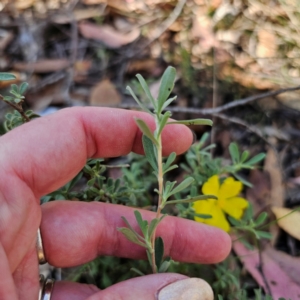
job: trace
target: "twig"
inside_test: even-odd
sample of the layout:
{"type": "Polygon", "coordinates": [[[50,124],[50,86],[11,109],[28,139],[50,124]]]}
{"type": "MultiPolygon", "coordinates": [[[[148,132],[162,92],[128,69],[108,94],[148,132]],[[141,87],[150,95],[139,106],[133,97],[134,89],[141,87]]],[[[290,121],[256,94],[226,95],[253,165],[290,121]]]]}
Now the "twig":
{"type": "MultiPolygon", "coordinates": [[[[246,98],[236,100],[224,105],[215,108],[203,109],[184,107],[170,107],[167,109],[173,112],[178,112],[195,114],[210,115],[215,115],[222,112],[232,108],[248,104],[257,100],[262,99],[268,97],[274,96],[287,92],[291,91],[300,90],[300,84],[299,86],[288,88],[281,89],[274,91],[264,93],[257,95],[250,96],[246,98]]],[[[137,108],[139,107],[135,104],[121,104],[117,107],[128,108],[137,108]]]]}
{"type": "Polygon", "coordinates": [[[27,116],[26,115],[23,110],[22,107],[18,106],[18,105],[8,101],[4,100],[3,96],[1,95],[0,94],[0,99],[2,100],[9,105],[19,112],[26,122],[29,122],[30,120],[31,119],[27,116]]]}
{"type": "Polygon", "coordinates": [[[286,92],[298,90],[300,89],[300,86],[295,86],[297,87],[286,88],[264,93],[257,95],[252,96],[242,99],[236,100],[224,105],[211,109],[202,109],[200,113],[205,114],[210,114],[219,113],[234,107],[245,105],[260,99],[264,98],[278,95],[286,92]]]}
{"type": "Polygon", "coordinates": [[[150,45],[150,44],[161,36],[177,19],[180,15],[186,2],[186,0],[179,0],[176,6],[172,12],[166,20],[161,24],[160,28],[159,28],[154,32],[153,36],[150,41],[146,44],[146,47],[150,45]]]}

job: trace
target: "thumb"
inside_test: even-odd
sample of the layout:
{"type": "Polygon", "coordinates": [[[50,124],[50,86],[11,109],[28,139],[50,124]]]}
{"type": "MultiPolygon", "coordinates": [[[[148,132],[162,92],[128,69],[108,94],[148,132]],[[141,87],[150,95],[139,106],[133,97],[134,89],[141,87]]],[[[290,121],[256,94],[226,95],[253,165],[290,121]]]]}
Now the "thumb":
{"type": "Polygon", "coordinates": [[[72,282],[57,282],[54,287],[53,294],[51,299],[56,300],[84,300],[82,299],[92,300],[109,299],[114,300],[118,299],[127,300],[137,299],[142,300],[183,300],[187,299],[202,300],[214,300],[213,292],[208,283],[201,279],[197,278],[189,278],[183,275],[172,273],[161,273],[138,277],[121,282],[102,290],[97,290],[97,288],[90,285],[84,285],[72,282]]]}

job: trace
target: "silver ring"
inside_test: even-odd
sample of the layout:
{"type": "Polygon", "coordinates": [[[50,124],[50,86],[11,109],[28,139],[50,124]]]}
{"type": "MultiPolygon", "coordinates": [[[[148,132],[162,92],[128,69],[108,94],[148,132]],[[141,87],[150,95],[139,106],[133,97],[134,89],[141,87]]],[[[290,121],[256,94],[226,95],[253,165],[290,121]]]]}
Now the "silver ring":
{"type": "Polygon", "coordinates": [[[39,264],[45,264],[47,261],[45,257],[43,245],[40,229],[40,227],[37,232],[37,237],[36,246],[38,258],[39,264]]]}
{"type": "Polygon", "coordinates": [[[40,275],[40,283],[39,296],[38,300],[49,300],[51,299],[51,295],[53,290],[55,280],[51,278],[50,278],[46,280],[45,281],[45,277],[42,275],[40,275]]]}

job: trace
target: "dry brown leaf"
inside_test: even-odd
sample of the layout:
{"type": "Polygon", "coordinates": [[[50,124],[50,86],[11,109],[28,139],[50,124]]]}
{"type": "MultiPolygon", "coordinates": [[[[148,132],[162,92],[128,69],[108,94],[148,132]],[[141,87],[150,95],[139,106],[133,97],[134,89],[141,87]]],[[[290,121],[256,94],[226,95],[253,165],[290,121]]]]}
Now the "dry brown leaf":
{"type": "Polygon", "coordinates": [[[111,48],[118,48],[132,42],[138,38],[140,34],[140,30],[138,28],[134,28],[131,32],[127,33],[117,31],[112,27],[107,25],[99,26],[92,23],[87,22],[83,22],[79,24],[79,29],[82,35],[86,38],[90,39],[94,39],[102,42],[111,48]]]}
{"type": "Polygon", "coordinates": [[[16,0],[14,4],[16,9],[21,10],[22,10],[26,9],[30,7],[34,4],[36,0],[16,0]]]}
{"type": "Polygon", "coordinates": [[[256,215],[261,212],[266,210],[270,197],[271,187],[270,176],[268,172],[263,171],[255,169],[251,171],[249,177],[249,181],[252,185],[253,183],[253,188],[251,188],[247,189],[246,194],[246,199],[250,201],[253,205],[254,213],[256,215]]]}
{"type": "Polygon", "coordinates": [[[282,207],[277,207],[275,206],[271,208],[273,212],[277,219],[279,219],[277,222],[278,226],[280,227],[289,234],[293,237],[299,240],[300,240],[300,213],[299,211],[295,211],[291,209],[282,207]]]}
{"type": "Polygon", "coordinates": [[[241,70],[237,68],[231,67],[230,65],[226,64],[222,66],[221,65],[219,71],[219,75],[221,79],[230,78],[230,77],[235,81],[246,87],[251,87],[251,88],[255,87],[257,89],[274,89],[278,88],[278,85],[268,78],[261,73],[246,73],[245,70],[241,70]]]}
{"type": "Polygon", "coordinates": [[[109,79],[105,79],[101,81],[93,88],[93,89],[91,93],[89,101],[91,105],[98,106],[110,105],[115,105],[120,104],[121,100],[121,97],[116,88],[113,84],[109,79]]]}
{"type": "Polygon", "coordinates": [[[285,193],[283,184],[282,171],[276,154],[272,148],[270,148],[267,152],[265,160],[264,168],[265,169],[263,170],[268,172],[270,176],[271,188],[269,202],[270,205],[275,206],[282,207],[284,204],[284,193],[285,193]]]}
{"type": "Polygon", "coordinates": [[[34,62],[27,62],[29,63],[18,62],[14,63],[13,68],[19,71],[32,71],[36,73],[46,73],[58,71],[62,70],[68,67],[70,63],[67,59],[43,59],[45,60],[41,60],[34,62]]]}
{"type": "Polygon", "coordinates": [[[244,266],[257,282],[265,291],[267,293],[271,293],[271,295],[274,299],[278,299],[282,297],[286,299],[292,299],[294,300],[299,299],[300,291],[300,259],[297,257],[292,257],[282,252],[277,251],[270,247],[262,251],[260,256],[258,250],[252,251],[248,249],[240,242],[237,241],[233,243],[233,248],[237,255],[238,255],[244,266]]]}
{"type": "Polygon", "coordinates": [[[59,13],[52,17],[52,19],[55,23],[60,24],[64,24],[71,23],[75,21],[80,21],[91,18],[96,17],[102,16],[103,14],[103,9],[98,9],[92,8],[94,9],[78,9],[74,11],[70,16],[69,12],[68,14],[59,13]]]}
{"type": "Polygon", "coordinates": [[[274,33],[268,30],[262,29],[260,29],[258,33],[258,42],[256,50],[256,56],[260,58],[275,57],[277,56],[277,41],[276,37],[274,33]]]}

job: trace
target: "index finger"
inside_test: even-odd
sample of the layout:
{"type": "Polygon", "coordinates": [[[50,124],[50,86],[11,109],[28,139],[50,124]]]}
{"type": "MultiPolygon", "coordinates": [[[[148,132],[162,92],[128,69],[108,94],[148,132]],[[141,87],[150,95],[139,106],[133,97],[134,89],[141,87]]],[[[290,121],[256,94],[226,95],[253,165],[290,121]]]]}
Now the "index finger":
{"type": "MultiPolygon", "coordinates": [[[[77,174],[84,165],[87,158],[104,157],[115,157],[127,154],[131,151],[142,153],[141,133],[136,124],[134,118],[138,117],[146,121],[152,130],[156,126],[151,115],[142,112],[108,108],[84,107],[86,108],[72,108],[64,109],[55,114],[32,121],[2,136],[0,146],[0,164],[3,171],[10,170],[29,186],[37,198],[55,190],[65,184],[77,174]]],[[[165,155],[173,151],[179,154],[187,150],[191,144],[193,139],[191,131],[185,126],[176,124],[166,126],[162,136],[165,155]]]]}

